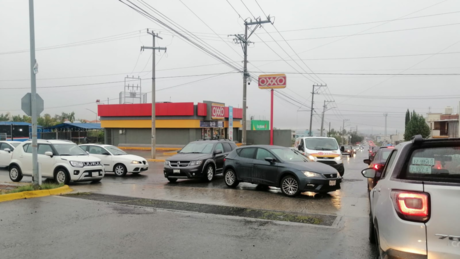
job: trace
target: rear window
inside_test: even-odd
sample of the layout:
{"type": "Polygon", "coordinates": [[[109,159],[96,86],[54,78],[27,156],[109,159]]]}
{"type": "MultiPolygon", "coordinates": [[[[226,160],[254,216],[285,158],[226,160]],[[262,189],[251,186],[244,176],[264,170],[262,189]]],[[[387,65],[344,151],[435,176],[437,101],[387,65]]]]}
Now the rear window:
{"type": "Polygon", "coordinates": [[[393,150],[394,149],[388,149],[384,148],[386,149],[381,149],[377,154],[377,158],[374,160],[382,161],[386,161],[390,154],[393,150]]]}
{"type": "Polygon", "coordinates": [[[453,182],[460,182],[460,147],[441,147],[437,148],[430,148],[416,149],[412,153],[405,169],[405,174],[407,179],[453,182]]]}

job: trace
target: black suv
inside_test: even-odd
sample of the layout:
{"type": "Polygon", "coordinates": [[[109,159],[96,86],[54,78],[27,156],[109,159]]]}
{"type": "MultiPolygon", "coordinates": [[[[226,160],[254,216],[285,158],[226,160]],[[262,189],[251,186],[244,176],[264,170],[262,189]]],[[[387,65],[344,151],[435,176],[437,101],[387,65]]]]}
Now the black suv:
{"type": "Polygon", "coordinates": [[[179,179],[199,178],[203,178],[207,181],[211,182],[213,180],[216,173],[222,173],[224,164],[225,157],[233,150],[237,148],[236,144],[231,140],[200,140],[191,142],[178,152],[178,154],[171,157],[166,160],[164,166],[164,176],[171,182],[175,182],[179,179]]]}

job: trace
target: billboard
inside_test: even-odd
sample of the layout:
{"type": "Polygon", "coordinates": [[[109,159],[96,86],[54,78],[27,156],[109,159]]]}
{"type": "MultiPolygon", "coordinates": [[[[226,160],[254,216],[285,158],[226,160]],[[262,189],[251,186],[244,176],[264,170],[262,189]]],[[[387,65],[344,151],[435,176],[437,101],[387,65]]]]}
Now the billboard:
{"type": "Polygon", "coordinates": [[[260,75],[258,79],[258,85],[260,89],[267,89],[282,88],[286,88],[286,79],[287,79],[285,74],[268,74],[266,75],[260,75]]]}
{"type": "Polygon", "coordinates": [[[212,103],[211,110],[211,118],[214,120],[223,120],[225,115],[225,109],[224,105],[216,103],[212,103]]]}
{"type": "Polygon", "coordinates": [[[269,130],[270,128],[270,122],[267,120],[251,120],[251,130],[269,130]]]}

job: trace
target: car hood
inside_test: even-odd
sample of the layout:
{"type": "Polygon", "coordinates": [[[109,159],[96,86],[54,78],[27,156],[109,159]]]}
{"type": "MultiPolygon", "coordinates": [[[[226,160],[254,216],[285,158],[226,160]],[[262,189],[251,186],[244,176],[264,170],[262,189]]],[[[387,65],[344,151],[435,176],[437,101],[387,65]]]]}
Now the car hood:
{"type": "Polygon", "coordinates": [[[99,158],[88,155],[84,155],[80,156],[61,156],[61,159],[63,160],[74,161],[85,162],[89,162],[102,161],[99,158]]]}
{"type": "Polygon", "coordinates": [[[330,174],[337,173],[336,169],[328,165],[318,162],[287,162],[286,165],[295,169],[303,171],[308,171],[317,173],[322,174],[330,174]]]}
{"type": "Polygon", "coordinates": [[[177,154],[167,159],[167,161],[187,161],[202,160],[207,159],[212,157],[211,154],[200,154],[194,153],[196,154],[189,153],[187,154],[177,154]]]}
{"type": "Polygon", "coordinates": [[[134,160],[137,161],[142,161],[146,160],[145,158],[140,156],[128,154],[124,155],[114,155],[113,157],[116,159],[125,159],[130,161],[130,162],[134,160]]]}

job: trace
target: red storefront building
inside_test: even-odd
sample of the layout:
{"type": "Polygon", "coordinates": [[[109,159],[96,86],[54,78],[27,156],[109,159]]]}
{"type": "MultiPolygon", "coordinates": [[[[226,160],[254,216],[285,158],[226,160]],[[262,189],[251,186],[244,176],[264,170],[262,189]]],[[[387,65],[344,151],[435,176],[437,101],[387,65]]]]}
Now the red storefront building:
{"type": "MultiPolygon", "coordinates": [[[[195,140],[202,139],[211,139],[224,138],[229,139],[228,133],[229,119],[229,108],[222,103],[207,101],[202,103],[194,104],[193,102],[179,103],[156,103],[156,143],[160,145],[183,145],[195,140]]],[[[105,143],[114,145],[127,144],[149,144],[151,140],[151,112],[152,108],[151,103],[144,103],[142,104],[120,104],[98,105],[98,112],[101,122],[101,126],[105,132],[105,143]]],[[[237,142],[240,138],[238,129],[241,128],[242,108],[233,108],[233,140],[237,142]]]]}

